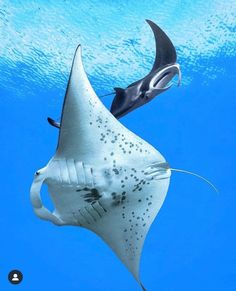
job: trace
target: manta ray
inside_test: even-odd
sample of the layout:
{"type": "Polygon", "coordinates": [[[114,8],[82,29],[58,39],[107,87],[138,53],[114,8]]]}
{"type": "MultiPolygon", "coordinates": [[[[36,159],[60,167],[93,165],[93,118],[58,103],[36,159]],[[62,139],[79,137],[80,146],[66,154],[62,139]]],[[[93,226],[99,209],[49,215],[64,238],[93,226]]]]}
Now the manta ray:
{"type": "Polygon", "coordinates": [[[153,98],[169,89],[173,85],[169,83],[177,73],[179,77],[178,84],[179,85],[181,81],[181,73],[179,64],[176,63],[177,59],[176,51],[174,46],[171,41],[168,37],[163,30],[150,20],[146,20],[150,26],[153,32],[155,38],[156,50],[156,54],[154,64],[149,74],[143,78],[131,84],[125,89],[121,88],[114,88],[116,94],[112,103],[111,108],[111,112],[116,118],[120,118],[128,113],[152,100],[153,98]]]}
{"type": "MultiPolygon", "coordinates": [[[[179,85],[181,81],[181,74],[180,67],[178,63],[176,63],[177,59],[176,51],[174,46],[171,41],[162,29],[150,20],[146,20],[150,26],[153,32],[155,40],[156,48],[156,54],[154,63],[152,68],[149,74],[143,78],[131,84],[125,89],[119,87],[115,87],[114,90],[115,90],[115,96],[112,103],[110,111],[116,118],[120,118],[125,115],[139,107],[144,105],[154,99],[153,98],[166,91],[173,85],[169,83],[177,73],[179,77],[178,84],[179,85]]],[[[48,116],[48,121],[51,125],[55,127],[60,128],[60,123],[49,117],[48,116]]],[[[110,95],[114,94],[114,93],[110,93],[102,96],[110,95]]]]}
{"type": "Polygon", "coordinates": [[[83,68],[81,57],[81,46],[79,45],[76,51],[64,100],[58,144],[55,154],[45,167],[36,172],[31,189],[31,201],[36,215],[57,225],[71,225],[84,227],[94,232],[106,242],[121,260],[141,286],[143,286],[139,277],[139,264],[143,246],[148,230],[161,207],[166,195],[170,181],[171,171],[165,159],[155,148],[126,128],[117,120],[103,104],[94,91],[83,68]],[[40,196],[40,192],[43,182],[47,185],[55,210],[51,213],[43,204],[40,196]]]}
{"type": "Polygon", "coordinates": [[[94,232],[107,243],[131,273],[139,284],[145,290],[141,282],[139,273],[140,259],[144,242],[151,225],[163,204],[169,186],[172,169],[161,153],[148,143],[122,125],[103,104],[94,91],[84,70],[81,57],[81,46],[79,45],[75,53],[63,105],[58,143],[55,154],[44,168],[36,171],[30,192],[31,200],[35,214],[42,219],[50,221],[58,226],[69,225],[83,227],[94,232]],[[40,194],[41,188],[44,183],[48,186],[48,190],[54,206],[54,212],[49,211],[43,204],[40,194]]]}

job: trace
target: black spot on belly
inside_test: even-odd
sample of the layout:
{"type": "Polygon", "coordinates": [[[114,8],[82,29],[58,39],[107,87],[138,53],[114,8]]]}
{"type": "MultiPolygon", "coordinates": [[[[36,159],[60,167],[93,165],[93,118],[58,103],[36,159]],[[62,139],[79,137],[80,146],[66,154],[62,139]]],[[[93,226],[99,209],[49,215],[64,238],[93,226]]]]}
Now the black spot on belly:
{"type": "Polygon", "coordinates": [[[94,188],[90,189],[87,188],[85,189],[90,191],[90,192],[83,195],[83,198],[84,196],[86,202],[90,203],[98,201],[102,196],[97,189],[94,188]]]}
{"type": "Polygon", "coordinates": [[[113,172],[117,175],[119,175],[119,171],[115,168],[114,167],[113,172]]]}

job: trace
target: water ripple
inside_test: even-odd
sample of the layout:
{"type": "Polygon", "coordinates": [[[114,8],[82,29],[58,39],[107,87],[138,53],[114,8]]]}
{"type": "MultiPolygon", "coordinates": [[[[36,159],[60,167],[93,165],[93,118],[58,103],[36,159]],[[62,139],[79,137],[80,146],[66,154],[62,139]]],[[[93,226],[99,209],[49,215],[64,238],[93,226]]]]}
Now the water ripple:
{"type": "Polygon", "coordinates": [[[74,51],[79,42],[83,45],[85,68],[93,82],[95,89],[102,92],[110,92],[114,86],[125,86],[137,79],[142,77],[151,69],[154,56],[154,42],[152,32],[143,19],[148,18],[153,20],[165,30],[173,41],[177,49],[179,61],[182,67],[184,84],[189,84],[193,77],[193,73],[197,72],[203,75],[205,83],[222,75],[229,73],[223,63],[214,61],[221,58],[230,59],[235,56],[236,33],[236,22],[235,3],[231,0],[226,2],[218,1],[207,2],[202,0],[194,1],[163,1],[157,5],[155,0],[146,0],[139,3],[133,0],[126,3],[122,1],[101,1],[90,0],[81,2],[75,1],[36,1],[5,1],[1,2],[0,17],[1,36],[0,51],[1,86],[10,88],[16,92],[35,86],[51,88],[55,86],[63,89],[69,72],[74,51]]]}

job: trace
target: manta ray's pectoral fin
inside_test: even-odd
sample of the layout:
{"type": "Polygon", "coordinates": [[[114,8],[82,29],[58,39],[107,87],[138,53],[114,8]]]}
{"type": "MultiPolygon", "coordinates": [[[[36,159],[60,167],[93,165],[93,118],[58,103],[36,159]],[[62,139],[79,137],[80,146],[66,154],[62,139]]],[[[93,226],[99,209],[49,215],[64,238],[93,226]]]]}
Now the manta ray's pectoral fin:
{"type": "Polygon", "coordinates": [[[60,128],[60,123],[49,117],[48,116],[47,120],[49,123],[51,125],[57,128],[60,128]]]}
{"type": "Polygon", "coordinates": [[[88,226],[88,228],[97,234],[107,243],[120,259],[132,274],[141,287],[143,291],[146,290],[141,282],[139,274],[139,268],[143,245],[147,234],[154,219],[159,211],[163,201],[162,195],[169,184],[169,176],[168,172],[162,179],[157,179],[162,173],[158,173],[158,169],[154,168],[145,175],[146,179],[145,179],[147,186],[144,186],[141,190],[137,184],[132,193],[127,193],[127,198],[123,200],[121,199],[119,203],[106,204],[106,200],[101,202],[106,206],[107,211],[103,218],[95,223],[88,226]]]}
{"type": "Polygon", "coordinates": [[[156,47],[156,54],[154,63],[153,67],[151,71],[152,72],[158,69],[159,68],[169,64],[176,63],[177,58],[176,51],[174,46],[169,38],[162,29],[153,22],[150,20],[146,20],[146,21],[150,26],[154,34],[156,47]]]}

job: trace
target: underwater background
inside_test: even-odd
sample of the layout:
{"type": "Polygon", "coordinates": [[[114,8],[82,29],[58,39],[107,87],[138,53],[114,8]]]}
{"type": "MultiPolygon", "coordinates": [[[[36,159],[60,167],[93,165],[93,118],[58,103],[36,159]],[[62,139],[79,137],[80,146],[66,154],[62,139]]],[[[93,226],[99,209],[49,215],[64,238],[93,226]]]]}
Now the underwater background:
{"type": "MultiPolygon", "coordinates": [[[[148,291],[175,291],[236,290],[236,193],[235,189],[236,137],[236,1],[185,0],[99,1],[92,0],[76,1],[5,1],[0,1],[0,160],[1,185],[0,192],[0,290],[49,291],[79,290],[124,291],[141,290],[139,286],[126,269],[102,240],[93,233],[79,227],[59,227],[39,219],[34,215],[29,198],[29,191],[34,172],[45,165],[55,152],[59,131],[47,123],[46,117],[59,118],[74,51],[78,44],[82,44],[84,65],[93,87],[99,96],[112,92],[113,87],[124,87],[147,74],[151,68],[155,54],[154,36],[144,19],[150,19],[157,23],[169,36],[176,48],[183,75],[183,81],[180,87],[175,86],[146,105],[134,111],[120,120],[124,125],[157,148],[174,168],[186,169],[200,174],[211,180],[219,190],[218,195],[204,182],[194,177],[179,173],[172,173],[170,186],[165,202],[146,239],[141,262],[141,278],[148,291]],[[23,271],[24,279],[20,285],[11,285],[6,277],[13,268],[23,271]]],[[[101,99],[109,107],[113,96],[107,96],[101,99]]],[[[43,197],[45,203],[50,203],[45,190],[43,197]]]]}

